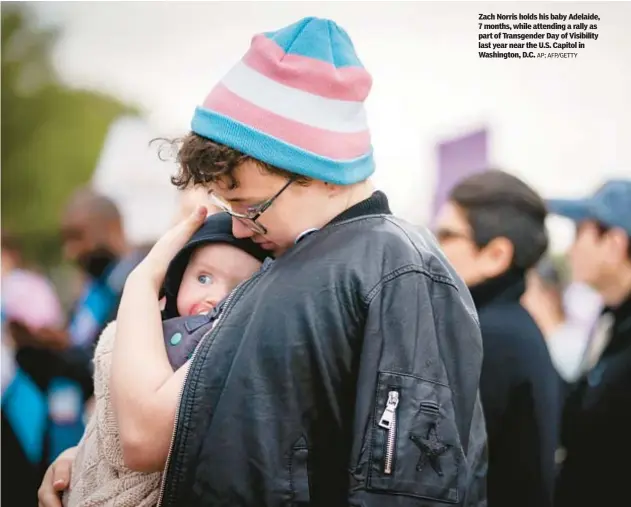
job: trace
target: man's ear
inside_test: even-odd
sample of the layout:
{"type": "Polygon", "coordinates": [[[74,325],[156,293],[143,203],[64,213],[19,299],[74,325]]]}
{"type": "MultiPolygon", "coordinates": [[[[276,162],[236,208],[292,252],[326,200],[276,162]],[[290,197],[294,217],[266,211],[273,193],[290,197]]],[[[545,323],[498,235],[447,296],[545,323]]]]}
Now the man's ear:
{"type": "Polygon", "coordinates": [[[479,262],[482,271],[486,279],[496,277],[509,270],[512,264],[514,255],[514,245],[507,237],[497,237],[490,241],[482,250],[479,262]]]}
{"type": "Polygon", "coordinates": [[[344,190],[346,186],[334,184],[329,182],[324,182],[325,188],[329,197],[336,197],[340,195],[344,190]]]}

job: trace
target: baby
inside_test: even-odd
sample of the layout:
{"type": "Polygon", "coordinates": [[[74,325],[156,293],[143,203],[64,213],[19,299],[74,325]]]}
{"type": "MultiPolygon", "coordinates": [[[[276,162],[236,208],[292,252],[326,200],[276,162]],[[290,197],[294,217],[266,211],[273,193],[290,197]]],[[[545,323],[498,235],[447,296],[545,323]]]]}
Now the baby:
{"type": "MultiPolygon", "coordinates": [[[[239,283],[249,278],[257,271],[268,254],[252,242],[235,238],[231,232],[231,219],[226,213],[211,215],[169,265],[164,282],[165,307],[162,313],[164,341],[169,361],[174,372],[186,365],[203,336],[211,330],[219,314],[220,303],[239,283]]],[[[154,506],[158,503],[161,472],[147,473],[132,471],[124,465],[122,449],[109,389],[112,353],[116,331],[114,322],[105,329],[95,350],[95,411],[81,440],[73,467],[70,487],[63,498],[66,507],[110,506],[125,507],[154,506]]],[[[142,368],[151,368],[152,364],[145,364],[142,368]]]]}

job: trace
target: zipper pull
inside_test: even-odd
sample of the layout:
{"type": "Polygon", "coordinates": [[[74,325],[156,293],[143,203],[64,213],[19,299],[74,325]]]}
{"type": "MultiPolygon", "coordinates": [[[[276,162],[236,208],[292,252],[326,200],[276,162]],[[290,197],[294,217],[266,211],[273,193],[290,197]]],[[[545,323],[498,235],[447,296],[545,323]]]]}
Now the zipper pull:
{"type": "Polygon", "coordinates": [[[379,426],[386,429],[390,429],[392,423],[396,416],[396,409],[399,403],[399,391],[390,391],[388,394],[388,399],[386,405],[379,422],[379,426]]]}

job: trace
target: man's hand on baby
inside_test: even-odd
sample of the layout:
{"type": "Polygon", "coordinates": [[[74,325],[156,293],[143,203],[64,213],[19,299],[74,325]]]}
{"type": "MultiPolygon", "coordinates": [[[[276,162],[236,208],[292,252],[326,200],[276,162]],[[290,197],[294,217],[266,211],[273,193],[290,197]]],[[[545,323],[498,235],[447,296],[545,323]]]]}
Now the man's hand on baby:
{"type": "Polygon", "coordinates": [[[72,447],[61,453],[48,469],[45,474],[38,492],[38,507],[62,507],[60,496],[63,491],[69,487],[72,466],[77,453],[77,447],[72,447]]]}
{"type": "Polygon", "coordinates": [[[206,207],[199,205],[189,216],[182,220],[164,234],[154,245],[148,254],[129,276],[129,280],[141,280],[143,283],[150,282],[158,293],[163,282],[169,264],[175,256],[186,244],[191,237],[205,221],[208,212],[206,207]]]}

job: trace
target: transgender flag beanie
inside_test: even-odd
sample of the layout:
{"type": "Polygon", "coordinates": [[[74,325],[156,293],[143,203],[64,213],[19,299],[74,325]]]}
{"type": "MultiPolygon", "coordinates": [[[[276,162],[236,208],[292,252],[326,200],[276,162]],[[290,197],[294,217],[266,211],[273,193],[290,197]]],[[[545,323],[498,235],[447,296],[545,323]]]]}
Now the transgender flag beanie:
{"type": "Polygon", "coordinates": [[[191,127],[196,134],[236,149],[256,159],[293,173],[336,184],[351,184],[364,180],[374,172],[372,149],[364,104],[372,83],[371,76],[363,67],[346,32],[333,21],[315,18],[306,18],[283,29],[254,36],[249,51],[209,94],[202,105],[196,108],[191,127]]]}

